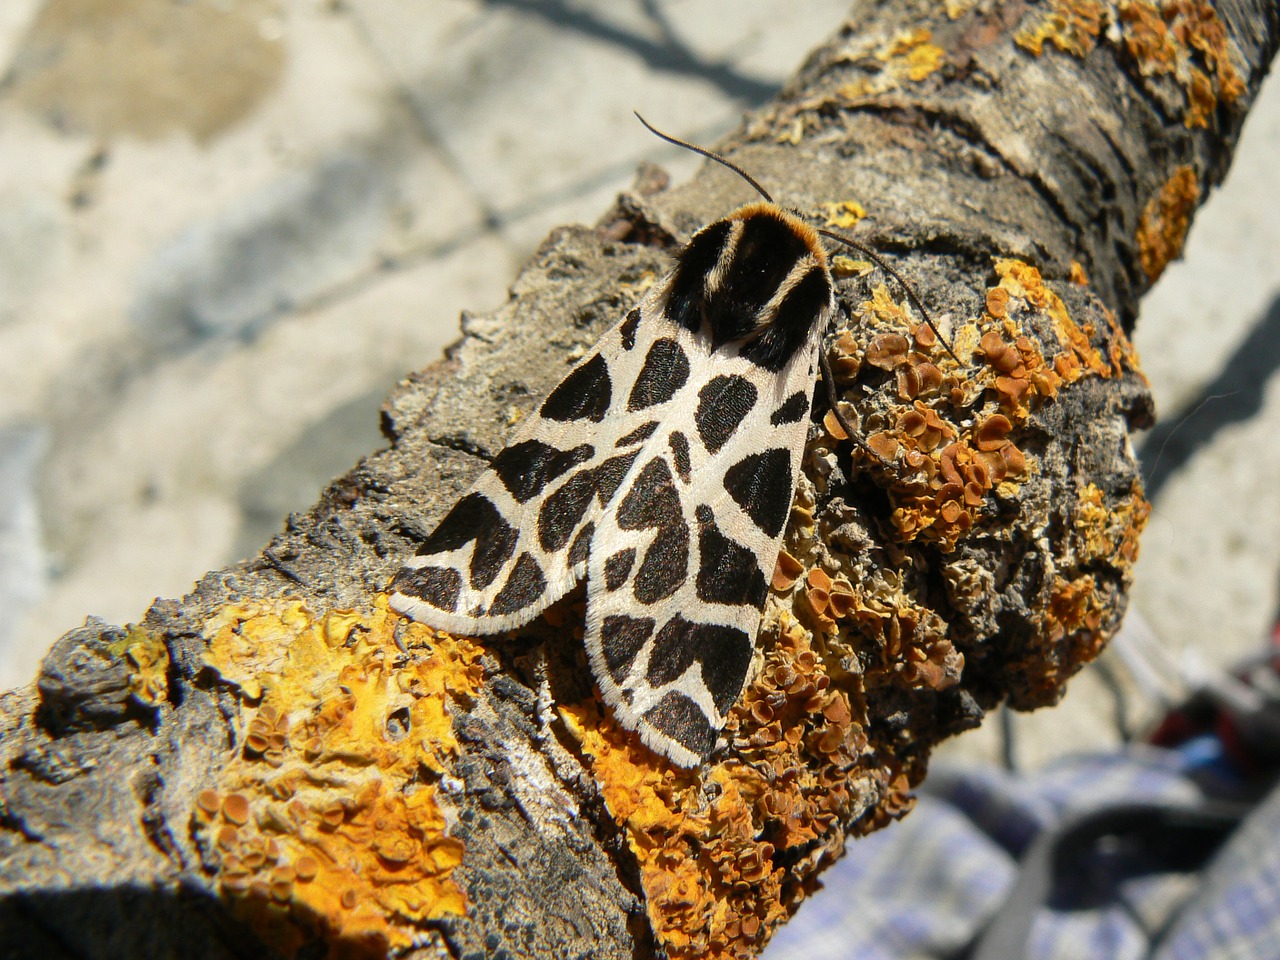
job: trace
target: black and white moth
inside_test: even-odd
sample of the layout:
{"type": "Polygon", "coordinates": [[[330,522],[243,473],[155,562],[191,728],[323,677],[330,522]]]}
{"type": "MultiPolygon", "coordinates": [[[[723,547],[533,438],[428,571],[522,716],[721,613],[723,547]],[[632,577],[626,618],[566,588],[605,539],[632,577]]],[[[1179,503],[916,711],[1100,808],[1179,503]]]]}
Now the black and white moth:
{"type": "Polygon", "coordinates": [[[773,203],[755,181],[723,158],[659,134],[735,169],[765,196],[706,226],[678,253],[672,270],[567,374],[393,580],[391,607],[432,627],[462,634],[493,634],[522,626],[587,578],[586,648],[595,680],[618,720],[652,749],[685,768],[699,765],[712,752],[727,715],[746,685],[761,617],[795,489],[808,429],[822,336],[835,307],[833,280],[817,229],[773,203]]]}

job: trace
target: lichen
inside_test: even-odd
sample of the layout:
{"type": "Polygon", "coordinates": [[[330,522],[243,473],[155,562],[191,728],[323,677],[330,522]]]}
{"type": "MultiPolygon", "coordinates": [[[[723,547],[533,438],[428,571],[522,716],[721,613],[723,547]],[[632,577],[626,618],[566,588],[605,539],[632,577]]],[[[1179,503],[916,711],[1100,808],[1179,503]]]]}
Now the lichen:
{"type": "Polygon", "coordinates": [[[855,200],[825,203],[821,205],[822,214],[826,226],[841,229],[848,229],[857,225],[867,214],[865,208],[855,200]]]}
{"type": "Polygon", "coordinates": [[[1031,22],[1014,34],[1015,43],[1039,57],[1047,45],[1080,59],[1089,56],[1101,38],[1109,38],[1122,46],[1144,77],[1169,77],[1180,87],[1187,101],[1183,121],[1187,127],[1205,127],[1219,103],[1231,105],[1243,95],[1245,87],[1232,59],[1227,29],[1208,0],[1121,0],[1115,3],[1098,0],[1050,0],[1047,9],[1033,13],[1031,22]]]}
{"type": "MultiPolygon", "coordinates": [[[[1132,375],[1137,358],[1112,317],[1101,331],[1078,321],[1053,284],[1021,260],[996,260],[980,313],[945,330],[947,343],[878,285],[828,347],[845,415],[864,440],[851,444],[839,419],[830,414],[812,428],[760,632],[751,682],[725,722],[725,752],[709,767],[682,771],[647,749],[591,695],[558,703],[558,715],[588,769],[632,859],[656,944],[670,958],[753,957],[806,897],[849,840],[908,812],[938,726],[933,712],[965,677],[971,653],[994,639],[954,629],[969,614],[972,626],[998,598],[993,572],[960,546],[1044,537],[1043,518],[1019,519],[1018,498],[1043,465],[1029,450],[1038,415],[1085,379],[1132,375]],[[875,487],[870,515],[858,494],[875,487]]],[[[345,942],[385,949],[408,945],[425,921],[467,908],[452,873],[465,852],[449,834],[430,776],[447,773],[457,749],[449,711],[467,707],[483,677],[477,645],[392,616],[380,597],[371,612],[337,611],[319,617],[298,603],[227,609],[208,626],[209,662],[239,695],[238,752],[198,799],[195,822],[221,886],[287,951],[315,928],[345,942]]],[[[1020,704],[1056,697],[1067,674],[1098,652],[1115,618],[1106,577],[1131,568],[1147,506],[1137,485],[1123,498],[1086,484],[1073,501],[1054,505],[1067,521],[1027,627],[1033,633],[1009,666],[1020,704]]],[[[548,610],[548,628],[581,633],[580,598],[548,610]]]]}
{"type": "Polygon", "coordinates": [[[1045,44],[1050,44],[1062,52],[1082,58],[1088,55],[1094,48],[1105,24],[1107,9],[1100,0],[1051,0],[1046,11],[1040,13],[1033,24],[1015,33],[1014,38],[1017,44],[1037,56],[1042,54],[1045,44]]]}
{"type": "Polygon", "coordinates": [[[1101,561],[1114,567],[1131,568],[1138,556],[1138,537],[1147,522],[1151,508],[1136,485],[1130,490],[1130,495],[1111,507],[1107,507],[1103,491],[1095,484],[1089,483],[1080,491],[1075,516],[1075,536],[1072,541],[1075,565],[1084,567],[1101,561]]]}
{"type": "Polygon", "coordinates": [[[673,958],[755,957],[772,933],[814,888],[817,873],[840,855],[852,821],[867,813],[857,832],[868,830],[910,809],[909,790],[921,772],[865,757],[867,738],[856,717],[866,709],[852,706],[849,691],[832,689],[829,665],[812,644],[818,639],[775,599],[771,601],[759,645],[763,660],[756,678],[730,716],[724,735],[733,743],[733,759],[702,772],[677,770],[648,751],[601,710],[595,699],[560,706],[560,714],[591,766],[611,815],[622,829],[638,867],[652,929],[666,954],[673,958]],[[876,808],[851,790],[850,772],[861,765],[863,776],[875,783],[876,808]]]}
{"type": "MultiPolygon", "coordinates": [[[[1037,471],[1037,463],[1018,446],[1033,413],[1086,376],[1112,377],[1130,370],[1131,349],[1101,350],[1038,271],[1019,260],[998,260],[983,315],[955,331],[955,349],[972,357],[961,369],[929,326],[918,322],[880,286],[855,312],[855,327],[839,335],[829,349],[839,386],[856,395],[874,377],[885,382],[870,410],[842,403],[844,412],[867,428],[867,447],[858,457],[887,484],[894,541],[872,558],[874,540],[833,479],[844,428],[830,412],[811,438],[757,644],[758,663],[753,680],[725,724],[728,757],[702,773],[674,769],[618,726],[594,698],[558,708],[635,858],[652,928],[662,948],[672,957],[751,957],[814,887],[818,873],[838,855],[848,837],[874,829],[910,809],[910,789],[923,774],[923,761],[912,759],[909,727],[893,745],[875,733],[876,702],[881,696],[931,698],[959,684],[966,660],[949,635],[949,625],[923,594],[910,551],[925,549],[944,555],[970,536],[1000,536],[1005,519],[992,500],[1010,498],[1037,471]]],[[[1041,625],[1045,644],[1070,640],[1079,651],[1096,646],[1104,634],[1103,596],[1066,564],[1041,625]]],[[[1130,508],[1112,514],[1090,493],[1080,508],[1079,563],[1131,564],[1144,501],[1136,491],[1130,508]]],[[[951,595],[969,610],[990,602],[992,578],[969,561],[958,561],[947,569],[951,595]]],[[[1124,340],[1114,324],[1104,333],[1124,340]]]]}
{"type": "Polygon", "coordinates": [[[762,115],[747,134],[753,139],[772,129],[780,129],[773,137],[777,143],[800,144],[806,134],[816,127],[818,114],[831,109],[846,109],[880,95],[912,85],[921,84],[940,72],[947,63],[947,52],[933,42],[933,32],[925,25],[903,31],[889,39],[869,37],[860,31],[851,31],[848,43],[833,55],[833,62],[855,64],[863,70],[863,74],[816,98],[787,103],[762,115]]]}
{"type": "MultiPolygon", "coordinates": [[[[1030,474],[1027,456],[1017,444],[1016,434],[1037,404],[1054,398],[1063,383],[1071,383],[1088,373],[1106,377],[1119,372],[1113,357],[1103,355],[1091,344],[1091,331],[1082,330],[1034,268],[1015,260],[996,261],[997,284],[987,291],[985,313],[962,333],[962,339],[978,340],[972,352],[984,365],[964,380],[927,325],[914,322],[881,286],[859,309],[859,321],[870,340],[863,350],[855,339],[843,337],[835,342],[833,368],[839,380],[853,382],[865,365],[893,374],[897,389],[869,426],[866,444],[881,460],[901,465],[903,476],[890,488],[891,518],[902,543],[922,540],[950,552],[981,518],[993,493],[1007,494],[1030,474]],[[1035,339],[1021,332],[1028,311],[1046,316],[1062,349],[1049,361],[1035,339]]],[[[823,422],[833,441],[846,439],[832,414],[823,422]]]]}
{"type": "Polygon", "coordinates": [[[1125,46],[1144,76],[1170,76],[1181,86],[1188,98],[1184,122],[1187,127],[1205,127],[1218,103],[1233,105],[1245,92],[1244,84],[1232,61],[1227,31],[1213,6],[1205,0],[1125,0],[1119,4],[1119,16],[1125,46]]]}
{"type": "Polygon", "coordinates": [[[129,666],[129,691],[135,701],[144,707],[156,707],[168,697],[168,673],[170,665],[170,656],[163,638],[139,626],[130,626],[122,643],[124,656],[129,666]]]}
{"type": "Polygon", "coordinates": [[[1136,236],[1140,264],[1149,280],[1153,282],[1162,274],[1167,265],[1181,255],[1192,217],[1200,197],[1198,180],[1192,167],[1183,165],[1178,167],[1144,208],[1136,236]]]}
{"type": "Polygon", "coordinates": [[[483,678],[478,645],[398,618],[379,594],[369,612],[346,610],[317,614],[300,602],[263,602],[226,607],[206,624],[207,663],[237,695],[236,750],[222,767],[211,772],[193,815],[194,829],[219,886],[274,948],[290,954],[315,935],[324,937],[332,952],[382,954],[414,943],[425,922],[466,912],[466,898],[451,874],[464,855],[462,843],[451,837],[432,782],[458,751],[449,711],[468,705],[483,678]]]}
{"type": "MultiPolygon", "coordinates": [[[[921,26],[906,31],[871,51],[871,56],[884,66],[875,75],[857,80],[841,88],[837,93],[846,100],[854,100],[900,87],[908,83],[919,83],[941,69],[946,60],[946,53],[933,42],[931,29],[921,26]]],[[[852,62],[861,61],[867,52],[863,48],[860,40],[843,56],[852,62]]]]}
{"type": "MultiPolygon", "coordinates": [[[[827,347],[840,396],[840,409],[862,439],[850,438],[832,411],[812,430],[760,631],[751,681],[724,726],[727,748],[715,764],[698,771],[679,770],[649,751],[592,697],[558,705],[559,716],[589,768],[634,860],[652,930],[662,951],[672,958],[753,956],[810,892],[849,838],[875,829],[909,810],[930,744],[916,728],[965,677],[968,653],[996,639],[971,633],[999,598],[995,578],[980,560],[981,546],[962,556],[960,547],[1018,539],[1044,541],[1045,516],[1017,508],[1027,483],[1042,478],[1043,428],[1036,417],[1087,378],[1135,376],[1136,355],[1111,316],[1101,330],[1078,321],[1059,291],[1028,263],[995,260],[982,312],[948,331],[948,344],[878,285],[827,347]],[[875,515],[869,517],[858,491],[874,486],[875,515]],[[890,703],[902,726],[883,722],[890,703]]],[[[1067,675],[1098,651],[1115,621],[1107,569],[1124,578],[1132,565],[1147,505],[1136,485],[1124,498],[1087,486],[1073,503],[1054,504],[1071,525],[1041,596],[1026,612],[1027,652],[1014,654],[1009,677],[1019,704],[1056,695],[1067,675]]]]}
{"type": "MultiPolygon", "coordinates": [[[[753,957],[810,892],[849,840],[908,812],[927,760],[931,706],[963,681],[968,655],[948,618],[989,608],[996,595],[993,575],[972,556],[953,556],[964,543],[1038,534],[1012,529],[1008,506],[1042,467],[1023,447],[1036,414],[1085,378],[1130,375],[1137,358],[1113,319],[1101,332],[1076,321],[1063,298],[1030,264],[997,259],[980,315],[949,329],[948,344],[878,285],[829,347],[837,389],[860,400],[839,405],[865,440],[851,445],[840,420],[830,414],[812,429],[762,622],[751,682],[726,719],[724,755],[698,771],[677,769],[620,726],[595,695],[559,702],[556,709],[632,859],[656,943],[672,959],[753,957]],[[874,484],[891,507],[887,522],[871,521],[850,492],[854,483],[874,484]],[[902,720],[884,724],[886,701],[902,720]]],[[[422,920],[466,907],[449,874],[462,857],[428,785],[416,785],[408,770],[447,771],[456,748],[449,713],[483,682],[477,646],[403,621],[403,654],[381,597],[370,616],[343,610],[318,618],[299,605],[228,611],[210,626],[210,663],[242,693],[241,753],[198,803],[202,835],[217,855],[223,890],[259,905],[305,906],[311,922],[361,941],[402,946],[422,920]],[[412,736],[393,743],[384,733],[402,710],[412,736]]],[[[1043,604],[1030,612],[1035,633],[1023,655],[1019,702],[1054,696],[1068,673],[1100,648],[1114,619],[1102,574],[1131,567],[1147,506],[1136,486],[1118,506],[1093,486],[1062,510],[1072,521],[1062,562],[1048,572],[1043,604]]],[[[571,598],[547,611],[548,628],[581,634],[584,600],[571,598]]]]}

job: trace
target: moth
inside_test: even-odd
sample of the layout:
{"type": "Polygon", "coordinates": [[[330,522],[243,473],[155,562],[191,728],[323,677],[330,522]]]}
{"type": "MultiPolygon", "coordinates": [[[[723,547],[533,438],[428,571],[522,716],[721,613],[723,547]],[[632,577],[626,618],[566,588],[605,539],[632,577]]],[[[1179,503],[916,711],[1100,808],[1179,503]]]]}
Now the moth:
{"type": "MultiPolygon", "coordinates": [[[[657,136],[727,165],[764,196],[699,230],[675,258],[672,270],[585,355],[525,422],[392,581],[392,608],[435,628],[466,635],[501,633],[529,623],[586,577],[586,652],[599,691],[621,724],[682,768],[698,766],[712,753],[728,713],[745,689],[764,606],[795,490],[808,431],[822,338],[835,309],[834,283],[820,233],[869,252],[849,239],[818,230],[776,204],[748,174],[720,156],[661,133],[639,118],[657,136]]],[[[829,369],[825,379],[836,410],[829,369]]]]}

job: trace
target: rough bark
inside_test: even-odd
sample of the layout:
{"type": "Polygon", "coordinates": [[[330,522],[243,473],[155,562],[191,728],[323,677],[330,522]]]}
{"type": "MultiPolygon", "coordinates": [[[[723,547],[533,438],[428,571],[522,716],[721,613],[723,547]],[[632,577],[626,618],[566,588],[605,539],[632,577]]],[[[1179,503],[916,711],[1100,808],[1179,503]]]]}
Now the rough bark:
{"type": "Polygon", "coordinates": [[[695,773],[673,770],[616,728],[594,699],[580,644],[580,596],[511,638],[445,638],[389,614],[379,591],[524,414],[663,268],[681,235],[747,199],[744,185],[716,167],[668,192],[650,170],[597,228],[556,230],[525,268],[504,308],[463,320],[464,337],[443,362],[408,379],[383,410],[391,448],[367,457],[250,563],[209,574],[186,599],[158,602],[135,627],[90,623],[58,640],[34,684],[0,698],[0,954],[7,956],[251,956],[294,951],[451,956],[754,956],[853,836],[905,813],[933,746],[1005,700],[1023,708],[1051,702],[1117,626],[1145,509],[1128,432],[1150,421],[1150,399],[1127,343],[1141,295],[1179,248],[1196,204],[1225,173],[1241,123],[1277,45],[1277,10],[1267,2],[951,2],[945,5],[862,2],[777,99],[720,147],[794,209],[838,221],[855,200],[870,213],[853,235],[885,252],[938,315],[964,365],[953,363],[874,273],[841,282],[842,314],[832,350],[845,410],[892,467],[844,443],[819,400],[802,483],[761,638],[759,671],[711,764],[695,773]]]}

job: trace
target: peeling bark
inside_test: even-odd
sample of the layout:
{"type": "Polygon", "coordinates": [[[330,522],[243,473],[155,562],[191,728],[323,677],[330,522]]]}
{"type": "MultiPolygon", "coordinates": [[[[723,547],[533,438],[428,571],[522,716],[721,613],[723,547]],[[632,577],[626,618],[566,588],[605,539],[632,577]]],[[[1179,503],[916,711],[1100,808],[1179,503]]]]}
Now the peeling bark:
{"type": "Polygon", "coordinates": [[[90,623],[58,640],[34,684],[0,697],[0,939],[6,956],[253,956],[307,951],[432,956],[754,956],[846,842],[905,813],[933,746],[1006,700],[1023,709],[1052,702],[1118,626],[1145,508],[1128,432],[1150,422],[1150,396],[1127,343],[1141,295],[1180,247],[1195,206],[1225,174],[1242,121],[1277,46],[1277,12],[1269,2],[949,2],[946,6],[863,2],[770,106],[719,147],[789,206],[814,217],[869,210],[853,236],[885,252],[947,326],[964,368],[951,363],[877,275],[842,281],[843,329],[832,347],[846,413],[895,467],[850,452],[819,401],[802,483],[761,639],[759,670],[711,766],[691,774],[667,767],[613,725],[594,699],[579,640],[581,597],[510,638],[443,638],[387,613],[379,591],[533,405],[663,269],[680,237],[746,200],[745,186],[717,167],[668,192],[649,170],[595,229],[557,229],[527,265],[500,310],[463,319],[463,338],[442,362],[409,378],[383,408],[390,449],[369,456],[250,562],[207,575],[186,599],[156,603],[137,627],[90,623]]]}

